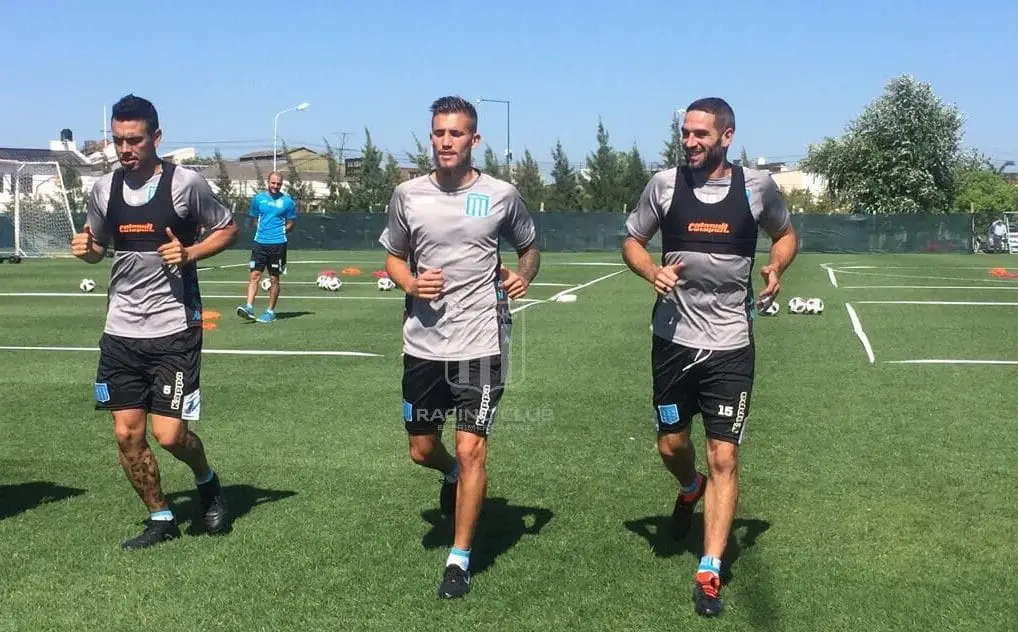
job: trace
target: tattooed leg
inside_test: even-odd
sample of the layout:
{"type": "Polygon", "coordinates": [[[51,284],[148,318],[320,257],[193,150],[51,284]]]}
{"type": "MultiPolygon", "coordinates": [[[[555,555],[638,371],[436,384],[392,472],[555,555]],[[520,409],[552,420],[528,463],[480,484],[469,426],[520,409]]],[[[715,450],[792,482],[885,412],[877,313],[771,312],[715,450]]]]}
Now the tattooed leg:
{"type": "Polygon", "coordinates": [[[150,512],[165,510],[168,506],[162,492],[158,465],[145,438],[145,426],[146,414],[143,409],[113,411],[114,430],[119,450],[119,459],[128,479],[150,512]]]}
{"type": "Polygon", "coordinates": [[[203,479],[209,472],[209,466],[202,441],[194,432],[188,429],[186,422],[179,419],[157,415],[152,415],[152,432],[159,444],[176,458],[190,467],[196,478],[203,479]]]}

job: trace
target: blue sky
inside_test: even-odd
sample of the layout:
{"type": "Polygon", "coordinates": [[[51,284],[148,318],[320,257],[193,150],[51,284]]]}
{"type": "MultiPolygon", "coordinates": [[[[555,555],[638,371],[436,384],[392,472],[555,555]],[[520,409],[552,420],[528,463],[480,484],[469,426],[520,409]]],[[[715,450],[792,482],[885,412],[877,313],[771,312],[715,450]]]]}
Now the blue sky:
{"type": "MultiPolygon", "coordinates": [[[[342,131],[356,152],[368,127],[377,145],[401,158],[413,147],[413,132],[424,140],[429,124],[428,106],[435,97],[447,94],[511,100],[513,157],[528,147],[540,163],[550,162],[550,149],[558,138],[575,164],[594,148],[598,116],[604,121],[614,147],[629,148],[635,143],[647,160],[657,160],[668,133],[671,112],[704,95],[723,96],[733,105],[737,117],[736,152],[744,146],[751,157],[792,160],[802,157],[809,143],[840,134],[892,77],[906,72],[932,84],[939,97],[958,106],[966,117],[964,144],[999,160],[1018,160],[1017,3],[1012,0],[978,0],[962,5],[941,0],[730,1],[714,5],[649,0],[576,2],[517,0],[510,2],[291,1],[127,3],[41,0],[4,4],[0,59],[5,60],[0,108],[0,146],[43,147],[67,126],[79,141],[101,137],[103,109],[130,91],[153,100],[160,113],[165,149],[194,146],[209,156],[217,145],[228,156],[271,146],[274,113],[306,100],[310,109],[280,116],[280,134],[290,145],[339,143],[342,131]]],[[[480,104],[481,136],[500,156],[505,148],[505,105],[480,104]]]]}

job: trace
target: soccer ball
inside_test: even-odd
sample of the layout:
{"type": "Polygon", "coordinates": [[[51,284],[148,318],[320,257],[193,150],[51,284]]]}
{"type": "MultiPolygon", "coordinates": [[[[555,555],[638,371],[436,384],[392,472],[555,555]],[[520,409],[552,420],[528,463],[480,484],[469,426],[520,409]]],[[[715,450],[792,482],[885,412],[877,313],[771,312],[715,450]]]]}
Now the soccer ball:
{"type": "Polygon", "coordinates": [[[806,310],[806,301],[800,297],[794,297],[789,300],[788,306],[791,313],[798,314],[803,314],[806,310]]]}
{"type": "Polygon", "coordinates": [[[260,282],[260,286],[262,290],[267,291],[271,288],[272,283],[270,277],[264,277],[260,282]]]}
{"type": "Polygon", "coordinates": [[[319,275],[317,279],[317,287],[324,290],[329,277],[326,275],[319,275]]]}
{"type": "Polygon", "coordinates": [[[389,291],[397,287],[394,281],[387,277],[383,277],[378,279],[377,286],[380,291],[389,291]]]}
{"type": "Polygon", "coordinates": [[[822,299],[818,298],[811,298],[806,301],[805,308],[805,312],[809,314],[818,315],[822,313],[824,309],[824,304],[822,299]]]}
{"type": "Polygon", "coordinates": [[[96,286],[96,282],[94,280],[85,278],[81,281],[79,285],[80,290],[85,293],[90,293],[95,290],[96,286]]]}
{"type": "Polygon", "coordinates": [[[342,282],[340,278],[336,276],[332,276],[327,278],[325,282],[324,289],[331,291],[337,291],[342,287],[342,282]]]}
{"type": "Polygon", "coordinates": [[[771,301],[769,305],[763,310],[763,313],[768,316],[774,316],[778,314],[780,310],[780,304],[776,301],[771,301]]]}

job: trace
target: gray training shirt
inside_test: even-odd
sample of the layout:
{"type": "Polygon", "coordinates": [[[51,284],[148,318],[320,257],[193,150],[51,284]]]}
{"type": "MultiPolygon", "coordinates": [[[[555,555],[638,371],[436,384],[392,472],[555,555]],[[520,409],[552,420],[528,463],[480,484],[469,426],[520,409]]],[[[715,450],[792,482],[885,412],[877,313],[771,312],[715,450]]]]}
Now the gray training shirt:
{"type": "MultiPolygon", "coordinates": [[[[669,236],[663,232],[665,265],[684,263],[676,289],[659,300],[653,319],[654,335],[687,347],[720,351],[738,349],[750,344],[750,316],[752,297],[752,257],[742,254],[711,252],[709,246],[697,250],[668,250],[669,236]]],[[[646,187],[639,202],[626,220],[628,234],[642,241],[650,240],[663,225],[678,226],[687,236],[709,235],[713,238],[729,231],[728,218],[719,219],[713,216],[709,205],[721,206],[723,200],[726,208],[745,207],[744,201],[728,196],[732,176],[698,183],[691,189],[701,204],[693,212],[701,215],[684,217],[678,225],[674,223],[675,217],[666,222],[666,216],[671,210],[676,187],[677,168],[672,168],[655,174],[646,187]]],[[[767,172],[743,168],[746,200],[753,219],[772,237],[780,234],[789,226],[790,216],[779,189],[767,172]]]]}
{"type": "MultiPolygon", "coordinates": [[[[165,226],[178,219],[155,216],[169,211],[150,207],[147,212],[135,211],[155,197],[164,172],[159,172],[139,187],[132,188],[125,177],[122,191],[127,215],[138,212],[138,217],[120,217],[118,223],[120,239],[136,238],[144,234],[153,244],[137,249],[118,249],[113,260],[109,288],[105,333],[130,338],[156,338],[180,332],[195,324],[195,308],[201,310],[196,270],[185,275],[176,265],[164,265],[154,242],[166,242],[165,226]]],[[[215,196],[203,176],[186,168],[175,167],[168,194],[174,211],[180,220],[196,224],[199,229],[213,230],[225,227],[232,221],[232,214],[215,196]]],[[[115,245],[117,237],[113,233],[118,227],[107,221],[114,173],[101,176],[92,188],[87,205],[87,222],[97,240],[107,247],[115,245]]],[[[175,234],[182,242],[186,241],[185,235],[175,234]]]]}
{"type": "Polygon", "coordinates": [[[401,183],[395,190],[387,210],[388,222],[379,240],[389,253],[411,261],[411,270],[419,274],[429,269],[441,268],[445,285],[444,294],[435,301],[412,298],[409,316],[404,325],[404,353],[421,359],[461,361],[501,354],[508,340],[509,328],[508,302],[499,277],[499,242],[500,236],[519,251],[535,241],[535,226],[520,194],[513,185],[481,173],[475,182],[459,190],[447,191],[441,190],[429,174],[401,183]]]}

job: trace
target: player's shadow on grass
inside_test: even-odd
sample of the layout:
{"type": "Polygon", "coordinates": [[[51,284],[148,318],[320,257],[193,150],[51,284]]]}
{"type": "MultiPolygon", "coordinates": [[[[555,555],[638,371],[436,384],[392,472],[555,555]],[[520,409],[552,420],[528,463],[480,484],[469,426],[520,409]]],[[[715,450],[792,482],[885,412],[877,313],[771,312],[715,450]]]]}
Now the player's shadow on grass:
{"type": "MultiPolygon", "coordinates": [[[[690,530],[683,539],[675,539],[672,527],[671,516],[653,516],[625,522],[626,529],[645,538],[658,557],[670,557],[675,555],[692,554],[698,559],[703,555],[704,526],[702,513],[696,513],[692,518],[690,530]]],[[[721,578],[723,583],[729,583],[732,577],[731,569],[743,550],[753,547],[758,537],[770,528],[770,523],[764,520],[735,518],[722,559],[721,578]]]]}
{"type": "Polygon", "coordinates": [[[34,481],[30,482],[0,485],[0,519],[5,519],[49,503],[65,500],[83,494],[86,490],[68,487],[45,481],[34,481]]]}
{"type": "MultiPolygon", "coordinates": [[[[471,574],[476,575],[482,573],[494,563],[497,557],[510,549],[520,541],[524,535],[536,535],[548,524],[554,515],[552,511],[544,508],[511,505],[505,498],[496,497],[485,499],[475,534],[470,563],[471,574]]],[[[436,509],[424,511],[421,515],[433,528],[422,537],[422,544],[425,549],[432,549],[452,546],[454,535],[454,517],[445,517],[436,509]]]]}
{"type": "Polygon", "coordinates": [[[282,320],[294,318],[298,318],[303,316],[314,315],[314,312],[304,311],[296,311],[292,312],[276,312],[277,320],[282,320]]]}
{"type": "MultiPolygon", "coordinates": [[[[229,533],[232,529],[234,522],[247,514],[256,506],[285,499],[294,496],[298,492],[264,489],[244,484],[223,486],[223,493],[227,504],[229,516],[229,525],[224,532],[229,533]]],[[[190,535],[197,535],[205,532],[205,528],[197,514],[200,507],[196,488],[183,492],[175,492],[166,495],[166,499],[180,524],[191,522],[186,532],[190,535]]]]}

